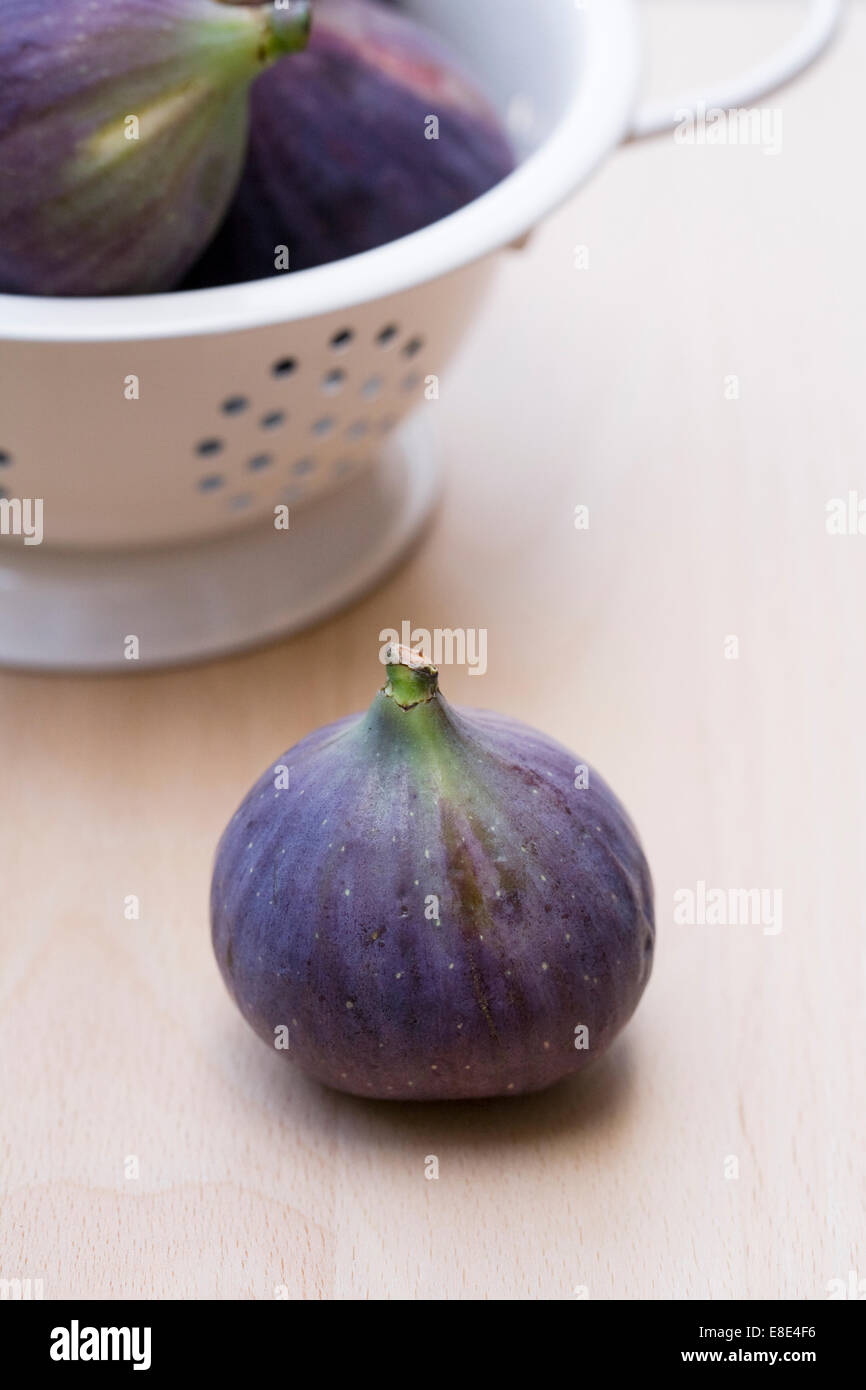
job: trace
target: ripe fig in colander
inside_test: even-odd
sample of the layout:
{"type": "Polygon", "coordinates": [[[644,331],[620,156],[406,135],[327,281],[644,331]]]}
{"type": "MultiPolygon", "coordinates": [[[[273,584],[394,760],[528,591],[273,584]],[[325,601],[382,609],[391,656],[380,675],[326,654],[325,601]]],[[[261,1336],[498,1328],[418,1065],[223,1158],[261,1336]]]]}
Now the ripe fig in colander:
{"type": "Polygon", "coordinates": [[[457,211],[501,181],[514,167],[514,155],[498,115],[448,44],[404,14],[365,0],[316,0],[312,39],[304,55],[265,74],[252,91],[250,145],[241,184],[218,236],[188,280],[191,287],[265,278],[279,269],[301,270],[363,252],[418,230],[457,211]]]}
{"type": "Polygon", "coordinates": [[[221,973],[242,1014],[263,1039],[321,1082],[358,1095],[396,1099],[446,1099],[512,1095],[544,1088],[598,1058],[632,1014],[650,975],[654,938],[651,874],[630,819],[602,779],[549,737],[504,715],[449,706],[438,691],[437,672],[401,649],[392,653],[386,683],[368,710],[312,733],[265,772],[227,826],[217,851],[211,899],[213,945],[221,973]]]}
{"type": "Polygon", "coordinates": [[[309,34],[309,0],[294,0],[287,10],[265,5],[249,8],[203,0],[70,0],[54,5],[42,0],[3,0],[0,22],[0,291],[44,295],[98,295],[171,289],[208,242],[226,210],[241,172],[247,132],[248,87],[257,74],[283,54],[304,47],[309,34]]]}

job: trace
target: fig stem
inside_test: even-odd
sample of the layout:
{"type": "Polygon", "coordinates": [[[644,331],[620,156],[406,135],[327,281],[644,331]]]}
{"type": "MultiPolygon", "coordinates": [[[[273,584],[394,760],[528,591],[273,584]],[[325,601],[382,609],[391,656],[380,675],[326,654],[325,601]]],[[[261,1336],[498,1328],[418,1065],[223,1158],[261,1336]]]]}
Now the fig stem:
{"type": "Polygon", "coordinates": [[[425,663],[406,646],[391,646],[386,664],[387,683],[383,688],[383,693],[403,709],[407,710],[433,699],[438,690],[438,668],[425,663]]]}
{"type": "Polygon", "coordinates": [[[310,0],[290,0],[284,4],[272,3],[268,8],[269,27],[271,36],[269,46],[271,58],[305,49],[310,37],[312,21],[312,8],[310,0]]]}

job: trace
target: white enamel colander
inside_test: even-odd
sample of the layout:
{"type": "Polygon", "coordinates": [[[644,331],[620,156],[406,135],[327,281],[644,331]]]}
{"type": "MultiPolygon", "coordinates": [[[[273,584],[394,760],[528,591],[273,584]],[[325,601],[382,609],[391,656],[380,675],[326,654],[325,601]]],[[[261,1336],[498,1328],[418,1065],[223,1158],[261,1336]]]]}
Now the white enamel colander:
{"type": "Polygon", "coordinates": [[[405,7],[450,38],[503,113],[520,111],[519,167],[506,181],[462,211],[399,242],[334,264],[256,283],[173,295],[82,300],[0,296],[0,499],[42,499],[43,543],[26,545],[23,535],[0,535],[0,663],[47,669],[137,669],[202,658],[299,629],[356,597],[396,562],[436,499],[435,451],[413,412],[431,376],[439,376],[476,311],[500,249],[515,243],[574,191],[623,139],[672,129],[686,108],[746,106],[801,71],[824,47],[838,23],[842,0],[812,0],[802,32],[774,60],[721,90],[696,93],[634,115],[641,65],[635,0],[504,0],[407,0],[405,7]],[[274,528],[274,508],[289,506],[289,531],[274,528]]]}

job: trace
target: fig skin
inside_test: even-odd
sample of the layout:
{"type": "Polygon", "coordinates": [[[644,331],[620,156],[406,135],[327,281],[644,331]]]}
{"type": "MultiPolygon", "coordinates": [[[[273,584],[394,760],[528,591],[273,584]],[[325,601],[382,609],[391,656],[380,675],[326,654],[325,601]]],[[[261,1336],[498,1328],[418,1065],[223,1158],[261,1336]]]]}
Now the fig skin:
{"type": "Polygon", "coordinates": [[[207,244],[226,211],[241,173],[247,132],[247,91],[255,76],[277,58],[306,44],[309,32],[309,3],[296,0],[293,9],[279,12],[266,5],[246,8],[207,0],[87,0],[2,0],[0,43],[0,292],[70,296],[144,293],[172,289],[207,244]],[[139,118],[138,139],[127,138],[127,116],[139,118]]]}
{"type": "Polygon", "coordinates": [[[218,846],[211,893],[212,940],[224,981],[244,1017],[272,1048],[282,1027],[288,1030],[288,1046],[281,1054],[336,1090],[385,1099],[457,1099],[521,1094],[546,1087],[598,1058],[632,1014],[650,975],[654,941],[652,882],[632,823],[611,791],[592,770],[586,789],[574,789],[576,758],[544,734],[496,713],[450,707],[437,691],[435,669],[402,662],[388,666],[389,681],[368,711],[319,730],[293,748],[261,777],[235,814],[218,846]],[[588,1028],[588,1048],[577,1047],[579,1025],[588,1028]],[[280,768],[288,769],[288,788],[280,789],[280,768]]]}
{"type": "Polygon", "coordinates": [[[514,169],[515,157],[498,115],[446,43],[406,15],[365,0],[316,0],[311,41],[303,55],[262,75],[251,93],[250,143],[242,179],[223,226],[185,283],[190,289],[259,279],[275,275],[275,247],[288,246],[290,270],[307,269],[372,249],[439,221],[488,191],[514,169]],[[425,139],[425,123],[431,114],[439,117],[439,140],[425,139]]]}

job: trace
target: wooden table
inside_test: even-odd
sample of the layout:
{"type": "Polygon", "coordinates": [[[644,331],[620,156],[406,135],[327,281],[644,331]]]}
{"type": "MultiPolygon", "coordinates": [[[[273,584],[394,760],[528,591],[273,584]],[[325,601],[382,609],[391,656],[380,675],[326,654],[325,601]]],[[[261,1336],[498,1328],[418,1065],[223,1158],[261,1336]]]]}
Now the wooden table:
{"type": "MultiPolygon", "coordinates": [[[[844,41],[816,71],[773,103],[784,110],[783,151],[661,143],[624,152],[530,244],[504,260],[496,291],[436,404],[450,476],[438,521],[398,575],[338,620],[263,652],[191,670],[136,678],[62,679],[6,674],[0,680],[4,822],[2,842],[2,1277],[43,1278],[45,1296],[447,1298],[827,1297],[828,1280],[866,1276],[864,1232],[864,764],[866,536],[828,536],[825,503],[866,487],[864,357],[866,231],[860,99],[866,56],[866,16],[857,4],[844,41]],[[448,669],[443,682],[452,701],[498,707],[545,729],[599,766],[638,821],[656,880],[659,947],[652,985],[626,1034],[586,1077],[534,1098],[451,1107],[372,1104],[319,1090],[262,1047],[229,1004],[210,952],[206,903],[214,841],[247,786],[278,752],[318,725],[367,704],[380,679],[378,633],[406,618],[421,627],[486,627],[490,667],[483,679],[448,669]],[[783,929],[674,923],[674,893],[697,885],[783,890],[783,929]],[[125,918],[127,895],[140,898],[140,920],[125,918]],[[439,1180],[425,1180],[426,1156],[439,1157],[439,1180]],[[575,269],[575,246],[589,247],[589,269],[575,269]],[[589,507],[589,530],[573,526],[579,504],[589,507]]],[[[654,5],[655,89],[726,75],[791,29],[798,5],[654,5]]]]}

